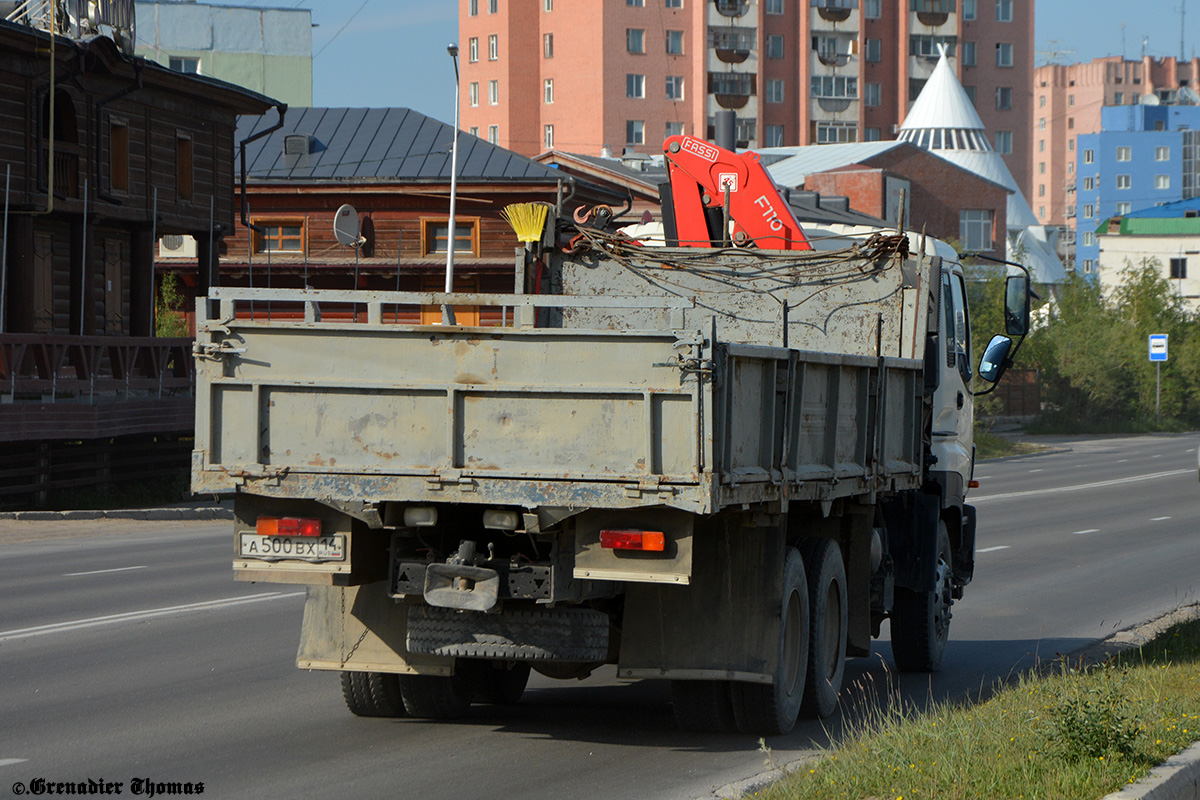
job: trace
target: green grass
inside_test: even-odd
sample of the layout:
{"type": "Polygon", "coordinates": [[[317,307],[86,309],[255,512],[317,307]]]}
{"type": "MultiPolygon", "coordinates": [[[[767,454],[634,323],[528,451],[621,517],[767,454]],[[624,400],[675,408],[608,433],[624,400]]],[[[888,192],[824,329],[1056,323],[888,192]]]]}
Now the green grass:
{"type": "Polygon", "coordinates": [[[921,713],[903,704],[892,691],[884,692],[883,703],[873,702],[871,687],[857,687],[867,701],[856,704],[869,710],[845,721],[846,731],[839,746],[817,762],[793,769],[783,780],[756,795],[767,800],[844,799],[857,800],[894,800],[990,798],[1098,799],[1144,776],[1152,767],[1200,739],[1200,620],[1174,627],[1147,646],[1086,670],[1060,662],[1046,676],[1024,675],[980,703],[937,703],[921,713]]]}
{"type": "Polygon", "coordinates": [[[1036,452],[1045,448],[1035,445],[1011,440],[990,433],[986,431],[976,429],[974,436],[974,442],[976,449],[976,459],[984,459],[1026,454],[1036,452]]]}

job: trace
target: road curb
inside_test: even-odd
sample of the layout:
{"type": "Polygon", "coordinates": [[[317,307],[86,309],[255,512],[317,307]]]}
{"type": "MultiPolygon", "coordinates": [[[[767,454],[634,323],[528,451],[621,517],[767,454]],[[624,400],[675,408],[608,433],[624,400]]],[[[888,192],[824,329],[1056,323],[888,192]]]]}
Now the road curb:
{"type": "Polygon", "coordinates": [[[125,509],[99,511],[28,511],[0,512],[0,520],[33,521],[121,520],[142,521],[157,521],[232,520],[234,515],[232,509],[219,506],[198,506],[196,507],[170,508],[125,509]]]}
{"type": "Polygon", "coordinates": [[[1200,800],[1200,740],[1185,751],[1168,759],[1161,765],[1152,769],[1146,777],[1114,793],[1108,795],[1101,800],[1200,800]]]}

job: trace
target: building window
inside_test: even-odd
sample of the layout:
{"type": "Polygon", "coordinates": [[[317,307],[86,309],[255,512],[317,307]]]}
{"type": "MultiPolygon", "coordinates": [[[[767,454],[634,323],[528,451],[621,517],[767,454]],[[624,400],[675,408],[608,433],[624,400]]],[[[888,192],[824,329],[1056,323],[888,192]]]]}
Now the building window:
{"type": "Polygon", "coordinates": [[[473,63],[478,61],[479,50],[477,37],[472,37],[469,39],[468,54],[468,58],[469,62],[473,63]]]}
{"type": "Polygon", "coordinates": [[[645,7],[645,0],[626,0],[626,5],[629,7],[645,7]]]}
{"type": "Polygon", "coordinates": [[[961,62],[963,66],[976,66],[976,43],[972,41],[962,41],[961,62]]]}
{"type": "Polygon", "coordinates": [[[1006,87],[1002,86],[995,89],[995,106],[997,110],[1012,110],[1012,87],[1006,87]]]}
{"type": "Polygon", "coordinates": [[[544,11],[549,12],[553,11],[553,0],[544,0],[544,11]]]}
{"type": "Polygon", "coordinates": [[[479,86],[478,82],[471,82],[469,85],[469,105],[476,108],[479,104],[479,86]]]}
{"type": "Polygon", "coordinates": [[[858,94],[857,87],[857,78],[840,76],[811,76],[811,93],[813,97],[840,98],[857,98],[858,94]]]}
{"type": "Polygon", "coordinates": [[[784,12],[784,0],[766,0],[765,7],[765,13],[773,15],[782,15],[784,12]]]}
{"type": "Polygon", "coordinates": [[[498,129],[498,125],[488,125],[488,142],[494,145],[498,145],[498,140],[499,136],[498,129]]]}
{"type": "Polygon", "coordinates": [[[129,189],[129,144],[128,127],[124,121],[111,120],[109,127],[109,167],[110,187],[112,191],[126,193],[129,189]]]}
{"type": "Polygon", "coordinates": [[[1039,197],[1044,197],[1046,194],[1046,188],[1045,184],[1039,184],[1037,193],[1039,197]]]}
{"type": "Polygon", "coordinates": [[[554,127],[551,123],[544,125],[544,146],[547,148],[553,148],[554,144],[554,127]]]}
{"type": "Polygon", "coordinates": [[[931,58],[936,58],[940,56],[938,45],[946,46],[948,57],[955,57],[957,41],[955,37],[929,35],[921,34],[910,35],[910,55],[931,58]]]}
{"type": "Polygon", "coordinates": [[[1094,190],[1094,178],[1090,177],[1085,177],[1082,181],[1082,185],[1083,191],[1090,191],[1094,190]]]}
{"type": "Polygon", "coordinates": [[[645,98],[645,76],[641,74],[627,74],[626,79],[626,98],[645,98]]]}
{"type": "Polygon", "coordinates": [[[1132,206],[1130,202],[1124,201],[1115,203],[1115,214],[1122,216],[1129,214],[1132,210],[1132,206]]]}
{"type": "Polygon", "coordinates": [[[864,84],[864,104],[869,107],[875,107],[881,105],[881,84],[868,82],[864,84]]]}
{"type": "Polygon", "coordinates": [[[882,61],[882,40],[879,38],[865,38],[864,57],[867,62],[878,63],[882,61]]]}
{"type": "Polygon", "coordinates": [[[684,134],[684,122],[666,122],[666,137],[682,135],[684,134]]]}
{"type": "Polygon", "coordinates": [[[670,100],[682,100],[684,96],[683,91],[684,80],[683,76],[666,76],[666,98],[670,100]]]}
{"type": "Polygon", "coordinates": [[[304,222],[301,218],[291,220],[252,220],[255,229],[252,229],[254,252],[260,253],[275,252],[300,253],[304,252],[304,222]]]}
{"type": "Polygon", "coordinates": [[[1083,149],[1083,163],[1088,164],[1094,163],[1094,151],[1091,149],[1083,149]]]}
{"type": "Polygon", "coordinates": [[[1090,231],[1085,231],[1083,237],[1083,242],[1084,246],[1093,246],[1095,243],[1095,238],[1094,233],[1090,231]]]}
{"type": "Polygon", "coordinates": [[[1038,206],[1038,217],[1044,219],[1046,216],[1045,206],[1038,206]]]}
{"type": "Polygon", "coordinates": [[[1038,141],[1038,152],[1045,152],[1045,141],[1046,140],[1042,139],[1038,141]]]}
{"type": "Polygon", "coordinates": [[[1116,161],[1121,162],[1127,162],[1131,161],[1131,146],[1120,146],[1116,148],[1116,161]]]}
{"type": "Polygon", "coordinates": [[[1114,105],[1123,105],[1123,92],[1116,92],[1114,95],[1114,105]]]}
{"type": "Polygon", "coordinates": [[[817,144],[852,143],[857,141],[857,124],[850,122],[818,122],[816,128],[817,144]]]}
{"type": "Polygon", "coordinates": [[[479,5],[478,0],[469,0],[468,6],[468,10],[469,16],[477,16],[479,13],[479,5]]]}
{"type": "Polygon", "coordinates": [[[498,12],[498,0],[488,0],[488,14],[494,14],[498,12]]]}
{"type": "Polygon", "coordinates": [[[645,52],[645,33],[644,29],[626,29],[627,47],[627,51],[631,53],[636,53],[640,54],[645,52]]]}
{"type": "Polygon", "coordinates": [[[996,5],[996,21],[1001,22],[1012,22],[1013,16],[1013,4],[1012,0],[997,0],[996,5]]]}
{"type": "MultiPolygon", "coordinates": [[[[1092,259],[1084,259],[1082,263],[1084,273],[1089,273],[1092,271],[1094,262],[1092,259]]],[[[1088,236],[1085,234],[1085,238],[1088,236]]]]}
{"type": "Polygon", "coordinates": [[[665,36],[665,45],[667,54],[683,54],[683,31],[679,30],[667,30],[665,36]]]}
{"type": "Polygon", "coordinates": [[[909,101],[915,101],[923,89],[927,79],[919,78],[910,78],[908,83],[909,85],[909,101]]]}
{"type": "Polygon", "coordinates": [[[881,0],[864,0],[863,8],[865,17],[871,19],[877,19],[881,17],[881,0]]]}
{"type": "Polygon", "coordinates": [[[1039,162],[1038,166],[1038,170],[1039,174],[1045,174],[1046,171],[1045,166],[1045,162],[1039,162]]]}
{"type": "Polygon", "coordinates": [[[781,79],[768,79],[766,82],[766,103],[784,103],[784,81],[781,79]]]}
{"type": "Polygon", "coordinates": [[[553,58],[554,52],[553,33],[546,33],[543,37],[544,58],[553,58]]]}
{"type": "Polygon", "coordinates": [[[779,147],[783,146],[784,136],[784,125],[765,125],[765,137],[764,146],[769,147],[779,147]]]}
{"type": "Polygon", "coordinates": [[[1170,175],[1155,175],[1154,188],[1157,190],[1165,190],[1170,188],[1170,175]]]}
{"type": "Polygon", "coordinates": [[[973,84],[969,86],[964,86],[963,88],[966,93],[969,100],[973,107],[976,103],[976,88],[973,84]]]}
{"type": "Polygon", "coordinates": [[[1012,131],[997,131],[995,134],[995,149],[998,153],[1007,155],[1013,153],[1013,135],[1012,131]]]}
{"type": "Polygon", "coordinates": [[[683,5],[682,0],[665,0],[665,8],[682,8],[683,5]]]}
{"type": "Polygon", "coordinates": [[[169,68],[174,71],[190,74],[201,74],[200,61],[198,58],[183,57],[175,57],[173,56],[169,58],[169,68]]]}
{"type": "MultiPolygon", "coordinates": [[[[448,220],[428,219],[422,218],[421,226],[422,255],[447,252],[450,226],[448,220]]],[[[464,220],[455,218],[454,253],[478,254],[478,223],[474,220],[464,220]]]]}
{"type": "Polygon", "coordinates": [[[1170,160],[1170,146],[1157,146],[1155,149],[1155,160],[1161,162],[1170,160]]]}
{"type": "Polygon", "coordinates": [[[498,80],[489,80],[489,103],[492,105],[498,105],[499,101],[498,80]]]}
{"type": "Polygon", "coordinates": [[[1067,128],[1070,129],[1074,129],[1074,118],[1072,117],[1068,117],[1067,120],[1067,128]]]}
{"type": "Polygon", "coordinates": [[[1170,279],[1187,279],[1187,258],[1169,258],[1170,279]]]}
{"type": "Polygon", "coordinates": [[[1131,175],[1127,174],[1118,174],[1116,177],[1116,188],[1120,190],[1131,188],[1131,175]]]}
{"type": "Polygon", "coordinates": [[[881,137],[881,129],[877,127],[869,127],[864,129],[864,141],[880,141],[881,137]]]}
{"type": "Polygon", "coordinates": [[[1075,141],[1073,138],[1069,138],[1067,142],[1067,150],[1073,152],[1075,149],[1075,141]]]}
{"type": "Polygon", "coordinates": [[[184,134],[176,134],[176,187],[177,199],[181,201],[191,201],[193,194],[193,179],[194,175],[193,160],[193,142],[191,136],[184,134]]]}
{"type": "Polygon", "coordinates": [[[1046,99],[1047,99],[1045,95],[1041,95],[1038,99],[1039,99],[1039,108],[1044,108],[1046,104],[1046,99]]]}
{"type": "Polygon", "coordinates": [[[766,56],[770,59],[782,59],[784,56],[784,36],[776,34],[774,35],[768,35],[766,39],[766,56]]]}
{"type": "Polygon", "coordinates": [[[639,145],[645,143],[645,123],[641,120],[627,120],[626,125],[626,143],[639,145]]]}
{"type": "Polygon", "coordinates": [[[493,34],[488,36],[488,59],[493,61],[498,59],[498,35],[493,34]]]}
{"type": "Polygon", "coordinates": [[[1074,174],[1075,170],[1075,162],[1069,161],[1067,164],[1067,174],[1074,174]]]}
{"type": "Polygon", "coordinates": [[[1071,94],[1069,95],[1068,96],[1068,106],[1073,107],[1075,104],[1075,95],[1071,94]]]}
{"type": "Polygon", "coordinates": [[[470,135],[478,137],[479,131],[478,126],[471,126],[469,130],[470,135]]]}
{"type": "Polygon", "coordinates": [[[554,86],[553,79],[544,79],[544,104],[552,104],[554,101],[554,86]]]}
{"type": "Polygon", "coordinates": [[[1095,217],[1094,210],[1094,205],[1090,204],[1085,204],[1083,207],[1083,218],[1088,219],[1095,217]]]}
{"type": "Polygon", "coordinates": [[[976,0],[962,0],[962,14],[964,21],[971,21],[976,19],[977,13],[977,4],[976,0]]]}
{"type": "Polygon", "coordinates": [[[996,67],[1013,67],[1013,45],[1010,43],[996,43],[996,67]]]}
{"type": "Polygon", "coordinates": [[[964,247],[968,250],[988,251],[993,249],[994,239],[993,211],[989,209],[965,209],[960,211],[960,238],[964,247]]]}

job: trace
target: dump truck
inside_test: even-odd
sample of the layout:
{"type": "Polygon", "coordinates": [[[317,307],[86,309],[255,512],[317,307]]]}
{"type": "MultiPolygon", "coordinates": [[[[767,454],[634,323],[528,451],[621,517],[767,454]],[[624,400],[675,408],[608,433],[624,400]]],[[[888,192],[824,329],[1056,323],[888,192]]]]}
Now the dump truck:
{"type": "MultiPolygon", "coordinates": [[[[233,492],[235,579],[307,586],[296,665],[339,673],[346,706],[356,715],[455,719],[475,703],[516,703],[533,671],[555,679],[576,679],[613,664],[617,678],[669,680],[675,717],[683,728],[777,734],[836,709],[847,657],[867,655],[888,620],[894,661],[902,670],[937,670],[947,641],[952,606],[974,574],[976,516],[966,499],[973,466],[973,388],[993,384],[1010,362],[1013,339],[997,334],[974,369],[963,267],[950,246],[912,231],[805,224],[802,248],[766,249],[717,241],[681,243],[667,234],[654,247],[642,227],[622,228],[610,210],[551,209],[540,239],[514,251],[514,294],[455,294],[216,287],[197,302],[197,419],[191,485],[197,493],[233,492]],[[492,326],[404,323],[403,309],[451,304],[491,309],[492,326]]],[[[1016,274],[1006,292],[1008,334],[1022,335],[1028,323],[1028,280],[1016,274]]],[[[720,208],[726,199],[704,192],[705,206],[720,208]]],[[[718,218],[718,239],[733,228],[718,218]]]]}

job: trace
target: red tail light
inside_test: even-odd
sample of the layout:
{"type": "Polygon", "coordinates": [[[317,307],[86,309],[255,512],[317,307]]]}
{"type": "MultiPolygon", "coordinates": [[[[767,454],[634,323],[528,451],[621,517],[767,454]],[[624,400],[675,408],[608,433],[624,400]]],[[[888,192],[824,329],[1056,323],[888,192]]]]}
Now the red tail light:
{"type": "Polygon", "coordinates": [[[635,530],[601,530],[600,535],[600,541],[602,548],[611,549],[662,552],[666,549],[664,532],[635,530]]]}
{"type": "Polygon", "coordinates": [[[301,536],[321,536],[321,520],[314,518],[303,518],[285,517],[281,518],[259,517],[256,523],[256,531],[259,535],[274,536],[278,535],[301,536]]]}

